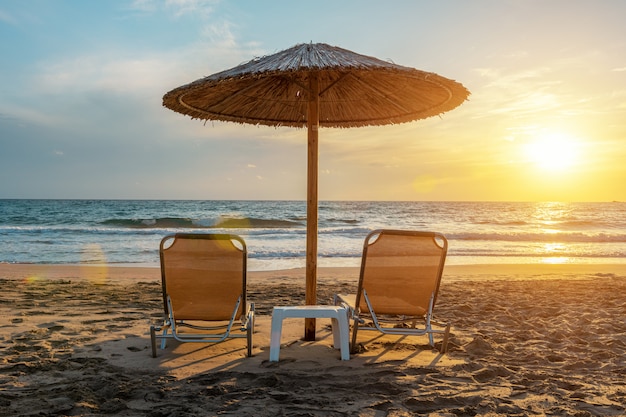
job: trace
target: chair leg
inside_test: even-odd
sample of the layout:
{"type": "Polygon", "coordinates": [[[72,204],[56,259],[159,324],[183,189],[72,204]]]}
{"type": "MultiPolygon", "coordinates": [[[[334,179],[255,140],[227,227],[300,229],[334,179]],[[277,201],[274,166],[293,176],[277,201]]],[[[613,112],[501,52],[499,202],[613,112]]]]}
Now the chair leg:
{"type": "Polygon", "coordinates": [[[253,342],[254,322],[254,316],[252,316],[248,324],[247,335],[247,357],[251,357],[252,355],[253,342]]]}
{"type": "Polygon", "coordinates": [[[451,327],[449,323],[448,322],[445,329],[441,347],[440,353],[445,354],[447,351],[448,343],[449,339],[450,327],[451,327]]]}
{"type": "Polygon", "coordinates": [[[354,354],[355,353],[357,353],[357,347],[356,340],[357,342],[358,322],[358,318],[355,318],[354,320],[352,336],[352,340],[350,346],[350,352],[354,354]]]}
{"type": "Polygon", "coordinates": [[[152,357],[155,358],[156,358],[157,354],[156,343],[156,330],[154,326],[150,326],[151,347],[152,351],[152,357]]]}

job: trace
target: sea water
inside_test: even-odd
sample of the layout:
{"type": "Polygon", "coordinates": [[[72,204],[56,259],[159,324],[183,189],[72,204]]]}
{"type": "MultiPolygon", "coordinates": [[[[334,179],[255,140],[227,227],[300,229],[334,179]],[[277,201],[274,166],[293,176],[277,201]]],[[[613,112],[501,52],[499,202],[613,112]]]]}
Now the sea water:
{"type": "MultiPolygon", "coordinates": [[[[247,242],[250,270],[265,270],[304,267],[306,247],[306,204],[302,201],[190,201],[165,200],[0,200],[0,262],[11,263],[76,264],[111,264],[123,266],[159,266],[158,249],[160,240],[166,235],[178,232],[217,233],[232,233],[240,235],[247,242]]],[[[383,228],[438,231],[444,234],[449,242],[447,264],[520,263],[626,263],[626,203],[616,202],[597,203],[517,202],[410,202],[324,201],[319,203],[318,266],[358,266],[365,236],[372,230],[383,228]]]]}

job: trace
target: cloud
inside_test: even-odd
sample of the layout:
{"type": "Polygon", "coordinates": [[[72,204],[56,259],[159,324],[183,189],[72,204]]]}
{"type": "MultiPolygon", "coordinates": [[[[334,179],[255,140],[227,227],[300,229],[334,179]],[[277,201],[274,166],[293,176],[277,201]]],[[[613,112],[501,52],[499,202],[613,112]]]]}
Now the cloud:
{"type": "Polygon", "coordinates": [[[145,13],[155,13],[161,10],[165,10],[172,13],[177,18],[187,15],[208,16],[214,11],[214,5],[218,4],[220,0],[133,0],[130,4],[129,9],[145,13]]]}
{"type": "Polygon", "coordinates": [[[481,77],[492,79],[496,79],[500,76],[500,72],[498,69],[492,68],[477,68],[473,70],[481,77]]]}
{"type": "Polygon", "coordinates": [[[1,110],[0,112],[0,120],[14,120],[16,119],[15,115],[11,114],[7,113],[9,112],[3,113],[1,110]]]}
{"type": "Polygon", "coordinates": [[[37,109],[32,106],[19,106],[15,104],[12,104],[3,109],[4,104],[0,101],[0,120],[5,120],[17,123],[19,125],[33,123],[38,125],[51,126],[58,126],[60,122],[59,119],[54,116],[49,112],[37,109]]]}
{"type": "Polygon", "coordinates": [[[218,72],[251,58],[256,51],[247,46],[239,46],[231,39],[223,42],[209,43],[196,43],[171,51],[142,53],[130,50],[91,53],[91,52],[60,60],[40,62],[33,84],[33,93],[66,93],[102,90],[127,94],[139,94],[157,91],[161,94],[165,93],[167,88],[171,88],[207,75],[207,65],[211,65],[211,72],[218,72]]]}
{"type": "Polygon", "coordinates": [[[219,45],[223,47],[228,46],[232,47],[237,45],[236,38],[232,30],[234,25],[228,21],[221,21],[214,23],[206,24],[201,31],[201,36],[209,40],[214,45],[219,45]]]}
{"type": "Polygon", "coordinates": [[[152,56],[146,56],[134,58],[121,58],[115,54],[87,54],[68,59],[52,62],[45,62],[40,65],[40,71],[35,82],[35,88],[38,93],[44,92],[51,93],[67,93],[100,90],[128,93],[149,90],[163,86],[165,79],[170,78],[175,70],[174,64],[164,57],[152,56]]]}
{"type": "Polygon", "coordinates": [[[12,25],[17,23],[17,21],[13,16],[6,12],[2,10],[0,10],[0,22],[4,22],[12,25]]]}
{"type": "Polygon", "coordinates": [[[154,0],[133,0],[130,6],[128,7],[132,10],[134,10],[142,12],[154,12],[158,7],[157,2],[154,0]]]}
{"type": "Polygon", "coordinates": [[[203,16],[208,16],[213,12],[214,8],[213,6],[220,2],[216,0],[166,0],[165,3],[166,8],[173,11],[175,16],[178,17],[189,14],[199,14],[203,16]]]}

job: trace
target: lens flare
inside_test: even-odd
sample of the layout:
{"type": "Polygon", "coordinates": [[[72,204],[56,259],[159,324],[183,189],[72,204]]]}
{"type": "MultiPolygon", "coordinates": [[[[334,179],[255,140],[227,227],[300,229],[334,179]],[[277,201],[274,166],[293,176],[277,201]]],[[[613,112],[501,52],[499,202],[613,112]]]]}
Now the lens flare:
{"type": "Polygon", "coordinates": [[[108,270],[106,257],[100,245],[96,244],[87,244],[82,248],[81,255],[81,265],[93,265],[88,267],[82,267],[81,276],[85,277],[92,283],[98,285],[102,285],[106,283],[108,279],[108,270]]]}

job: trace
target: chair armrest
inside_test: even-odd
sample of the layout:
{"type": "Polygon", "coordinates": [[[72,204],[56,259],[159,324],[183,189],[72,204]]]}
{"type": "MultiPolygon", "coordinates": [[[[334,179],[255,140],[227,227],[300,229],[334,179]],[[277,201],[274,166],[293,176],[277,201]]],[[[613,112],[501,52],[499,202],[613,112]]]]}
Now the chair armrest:
{"type": "Polygon", "coordinates": [[[339,305],[347,309],[350,316],[354,317],[356,310],[355,306],[356,304],[356,294],[334,294],[334,304],[339,305]]]}

